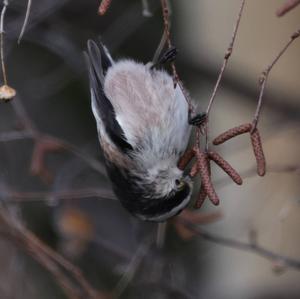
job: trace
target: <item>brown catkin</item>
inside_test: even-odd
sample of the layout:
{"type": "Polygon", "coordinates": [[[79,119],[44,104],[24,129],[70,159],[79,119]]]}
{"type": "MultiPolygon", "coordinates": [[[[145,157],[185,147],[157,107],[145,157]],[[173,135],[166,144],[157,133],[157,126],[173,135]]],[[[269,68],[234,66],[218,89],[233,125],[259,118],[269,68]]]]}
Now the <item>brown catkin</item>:
{"type": "Polygon", "coordinates": [[[213,144],[216,145],[217,145],[221,144],[230,139],[234,137],[251,131],[252,125],[251,123],[247,123],[230,129],[220,135],[213,140],[213,144]]]}
{"type": "Polygon", "coordinates": [[[263,151],[262,144],[259,132],[256,128],[251,134],[251,141],[255,157],[256,157],[257,167],[257,172],[259,176],[264,176],[266,172],[266,164],[265,157],[263,151]]]}
{"type": "Polygon", "coordinates": [[[191,170],[190,171],[190,177],[194,178],[192,177],[194,177],[198,174],[199,170],[199,165],[198,160],[193,166],[191,170]]]}
{"type": "MultiPolygon", "coordinates": [[[[204,188],[203,183],[201,183],[201,186],[199,191],[198,196],[196,200],[195,205],[194,204],[195,209],[200,209],[204,202],[207,196],[207,193],[204,188]]],[[[209,160],[207,157],[206,161],[209,172],[210,178],[211,176],[211,169],[209,160]]]]}
{"type": "Polygon", "coordinates": [[[204,153],[199,151],[196,151],[197,160],[200,173],[201,177],[201,180],[203,187],[212,203],[215,205],[219,205],[219,200],[218,196],[215,191],[210,178],[210,172],[207,163],[208,156],[204,153]]]}
{"type": "Polygon", "coordinates": [[[200,209],[202,206],[207,196],[207,193],[204,188],[203,184],[201,184],[200,190],[198,194],[198,196],[194,205],[195,210],[196,209],[200,209]]]}
{"type": "Polygon", "coordinates": [[[242,185],[243,182],[242,179],[235,169],[225,160],[217,153],[212,151],[211,150],[208,154],[209,158],[212,160],[228,174],[236,184],[241,185],[242,185]]]}
{"type": "Polygon", "coordinates": [[[187,150],[179,160],[178,164],[178,168],[181,170],[184,170],[188,164],[194,156],[194,150],[192,149],[188,150],[187,150]]]}
{"type": "Polygon", "coordinates": [[[98,12],[98,14],[102,16],[105,15],[105,14],[109,8],[112,1],[113,0],[102,0],[99,7],[98,12]]]}

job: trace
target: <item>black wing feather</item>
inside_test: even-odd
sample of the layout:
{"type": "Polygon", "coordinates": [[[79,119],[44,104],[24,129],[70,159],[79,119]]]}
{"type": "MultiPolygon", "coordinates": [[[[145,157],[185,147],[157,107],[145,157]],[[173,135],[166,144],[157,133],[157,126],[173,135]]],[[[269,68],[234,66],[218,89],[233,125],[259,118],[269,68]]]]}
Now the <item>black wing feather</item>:
{"type": "Polygon", "coordinates": [[[104,83],[104,77],[109,67],[113,64],[107,54],[106,50],[103,45],[99,42],[98,46],[93,40],[89,40],[87,44],[87,52],[85,55],[88,67],[91,91],[93,94],[95,100],[96,108],[103,123],[106,131],[109,136],[118,148],[125,152],[129,150],[132,150],[132,146],[129,144],[121,127],[116,119],[115,111],[111,103],[104,93],[103,87],[104,83]]]}

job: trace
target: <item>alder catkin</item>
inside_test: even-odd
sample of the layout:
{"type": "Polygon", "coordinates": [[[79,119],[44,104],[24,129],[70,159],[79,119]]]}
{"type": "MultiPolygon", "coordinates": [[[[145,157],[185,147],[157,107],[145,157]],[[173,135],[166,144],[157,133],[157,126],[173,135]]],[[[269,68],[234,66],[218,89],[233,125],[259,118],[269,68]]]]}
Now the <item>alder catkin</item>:
{"type": "Polygon", "coordinates": [[[216,145],[217,145],[221,144],[230,139],[234,137],[251,131],[252,125],[251,123],[247,123],[236,127],[232,128],[221,134],[213,140],[213,144],[216,145]]]}
{"type": "Polygon", "coordinates": [[[259,132],[256,128],[251,134],[251,141],[253,149],[257,164],[257,172],[259,176],[264,176],[266,172],[266,164],[265,157],[263,151],[262,144],[259,132]]]}
{"type": "Polygon", "coordinates": [[[206,192],[202,183],[201,182],[200,192],[199,190],[198,196],[195,202],[194,207],[196,209],[200,209],[202,206],[207,196],[207,192],[206,192]]]}
{"type": "Polygon", "coordinates": [[[208,154],[209,158],[212,160],[227,173],[236,184],[241,185],[242,185],[243,182],[242,179],[235,169],[225,160],[217,153],[212,151],[211,150],[208,154]]]}
{"type": "Polygon", "coordinates": [[[218,196],[215,191],[210,178],[210,173],[209,169],[207,165],[207,161],[208,157],[207,154],[203,153],[204,152],[197,151],[196,153],[199,171],[200,171],[202,185],[212,203],[215,205],[219,205],[219,200],[218,196]]]}
{"type": "Polygon", "coordinates": [[[194,150],[192,149],[188,149],[190,150],[187,150],[179,160],[178,165],[178,167],[180,170],[184,170],[194,156],[194,150]]]}
{"type": "Polygon", "coordinates": [[[102,0],[99,7],[98,12],[98,14],[102,16],[105,15],[105,14],[109,8],[112,1],[113,0],[102,0]]]}
{"type": "MultiPolygon", "coordinates": [[[[205,191],[203,183],[201,181],[201,186],[199,191],[198,196],[196,200],[195,205],[194,204],[195,209],[200,209],[204,202],[207,196],[207,192],[205,191]]],[[[209,175],[211,179],[211,171],[209,159],[207,157],[206,161],[209,172],[209,175]]]]}

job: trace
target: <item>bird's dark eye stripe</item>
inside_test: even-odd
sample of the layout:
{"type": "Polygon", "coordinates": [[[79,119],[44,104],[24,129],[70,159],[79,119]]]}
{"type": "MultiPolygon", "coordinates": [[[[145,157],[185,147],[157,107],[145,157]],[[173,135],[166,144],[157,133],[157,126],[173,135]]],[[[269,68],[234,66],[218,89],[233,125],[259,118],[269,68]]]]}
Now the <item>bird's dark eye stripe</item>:
{"type": "Polygon", "coordinates": [[[180,184],[180,180],[176,179],[175,182],[176,185],[178,186],[180,184]]]}

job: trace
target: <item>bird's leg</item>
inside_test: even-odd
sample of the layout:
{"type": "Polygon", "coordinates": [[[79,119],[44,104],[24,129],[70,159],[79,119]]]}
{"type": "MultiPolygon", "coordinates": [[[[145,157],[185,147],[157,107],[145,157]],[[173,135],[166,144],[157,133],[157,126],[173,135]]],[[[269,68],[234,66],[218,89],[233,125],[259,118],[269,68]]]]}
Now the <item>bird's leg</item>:
{"type": "Polygon", "coordinates": [[[171,63],[172,62],[176,59],[178,52],[177,48],[173,46],[165,51],[159,60],[158,63],[159,64],[171,63]]]}
{"type": "Polygon", "coordinates": [[[197,113],[196,115],[192,115],[192,111],[190,110],[189,109],[188,118],[188,122],[189,124],[200,128],[201,129],[206,122],[207,120],[207,114],[202,112],[203,113],[197,113]]]}
{"type": "Polygon", "coordinates": [[[158,61],[151,66],[151,70],[152,69],[159,66],[167,63],[171,63],[175,60],[178,53],[178,51],[176,47],[172,47],[165,51],[158,61]]]}

